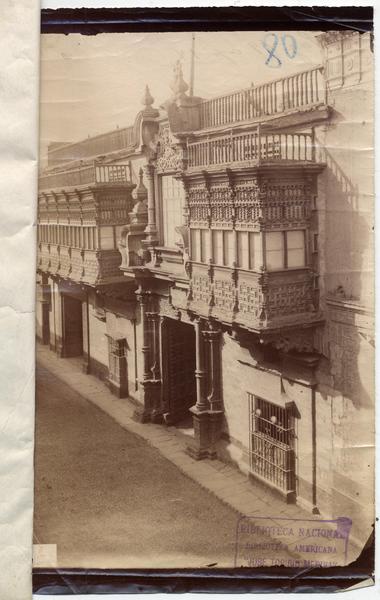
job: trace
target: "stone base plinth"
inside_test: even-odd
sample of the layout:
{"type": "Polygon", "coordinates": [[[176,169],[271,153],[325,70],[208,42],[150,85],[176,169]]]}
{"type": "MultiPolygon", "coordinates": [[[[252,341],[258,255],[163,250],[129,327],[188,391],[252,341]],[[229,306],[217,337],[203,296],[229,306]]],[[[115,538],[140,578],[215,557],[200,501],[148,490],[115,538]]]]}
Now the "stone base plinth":
{"type": "Polygon", "coordinates": [[[159,408],[160,404],[161,380],[142,380],[140,383],[140,398],[141,408],[137,407],[134,414],[134,419],[142,423],[151,422],[158,423],[162,422],[162,415],[159,408]]]}
{"type": "Polygon", "coordinates": [[[196,406],[189,409],[193,416],[194,432],[194,439],[187,447],[186,452],[196,460],[201,460],[206,458],[213,459],[217,458],[217,454],[216,445],[220,437],[223,413],[223,411],[212,411],[208,410],[204,411],[199,411],[196,406]]]}

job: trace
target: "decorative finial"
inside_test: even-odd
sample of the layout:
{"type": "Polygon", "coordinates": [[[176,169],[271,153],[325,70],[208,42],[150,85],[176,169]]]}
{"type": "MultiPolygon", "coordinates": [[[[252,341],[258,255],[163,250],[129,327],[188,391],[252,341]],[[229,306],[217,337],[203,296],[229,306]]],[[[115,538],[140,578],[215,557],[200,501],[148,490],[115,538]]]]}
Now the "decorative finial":
{"type": "Polygon", "coordinates": [[[144,95],[142,99],[142,103],[146,108],[150,108],[153,104],[154,103],[154,99],[151,94],[148,85],[146,85],[144,95]]]}
{"type": "Polygon", "coordinates": [[[139,173],[139,183],[138,187],[136,191],[137,200],[138,202],[145,201],[147,198],[147,189],[144,184],[143,181],[143,170],[144,169],[140,168],[139,173]]]}
{"type": "Polygon", "coordinates": [[[186,92],[189,88],[188,84],[184,81],[183,77],[182,66],[180,60],[177,60],[174,66],[174,77],[173,82],[170,86],[174,94],[174,99],[180,99],[184,97],[186,92]]]}
{"type": "Polygon", "coordinates": [[[144,108],[142,112],[143,117],[147,119],[151,118],[155,118],[160,115],[159,114],[158,110],[154,108],[153,107],[154,99],[151,94],[148,85],[146,85],[144,95],[142,99],[142,103],[144,106],[144,108]]]}

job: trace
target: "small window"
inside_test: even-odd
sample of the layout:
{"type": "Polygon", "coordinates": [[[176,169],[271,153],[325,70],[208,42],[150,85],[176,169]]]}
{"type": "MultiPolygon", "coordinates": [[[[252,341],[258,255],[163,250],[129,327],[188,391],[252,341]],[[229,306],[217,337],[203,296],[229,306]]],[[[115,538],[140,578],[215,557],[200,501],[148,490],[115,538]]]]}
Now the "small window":
{"type": "Polygon", "coordinates": [[[191,241],[191,259],[196,262],[199,261],[200,257],[200,231],[195,229],[191,229],[190,231],[191,241]]]}
{"type": "Polygon", "coordinates": [[[275,270],[284,268],[284,239],[283,232],[271,232],[266,234],[266,265],[268,270],[275,270]]]}
{"type": "Polygon", "coordinates": [[[255,270],[259,270],[261,267],[263,262],[262,257],[262,252],[261,233],[255,233],[251,232],[249,235],[249,265],[250,269],[255,270]]]}
{"type": "Polygon", "coordinates": [[[200,261],[204,263],[207,262],[210,257],[209,238],[209,230],[207,229],[201,229],[200,232],[200,261]]]}
{"type": "Polygon", "coordinates": [[[223,265],[232,266],[235,259],[234,240],[234,235],[232,231],[223,231],[223,265]]]}
{"type": "Polygon", "coordinates": [[[212,233],[213,255],[213,260],[214,264],[218,264],[219,265],[223,264],[223,231],[219,230],[213,230],[212,233]]]}
{"type": "Polygon", "coordinates": [[[180,236],[175,229],[183,224],[184,189],[182,182],[169,175],[161,176],[161,189],[162,211],[163,237],[163,244],[168,247],[176,247],[176,243],[180,240],[180,236]]]}
{"type": "Polygon", "coordinates": [[[101,248],[107,250],[112,249],[114,248],[114,244],[113,229],[112,227],[102,227],[100,230],[101,248]]]}
{"type": "Polygon", "coordinates": [[[304,238],[305,238],[303,229],[296,231],[287,231],[287,266],[291,268],[292,267],[301,267],[305,266],[305,243],[304,238]]]}
{"type": "Polygon", "coordinates": [[[238,267],[245,269],[249,269],[249,255],[248,238],[249,232],[239,231],[237,234],[238,261],[238,267]]]}
{"type": "Polygon", "coordinates": [[[291,409],[285,408],[257,397],[248,392],[250,411],[250,463],[251,471],[286,493],[295,493],[295,453],[294,449],[295,427],[295,421],[291,409]]]}

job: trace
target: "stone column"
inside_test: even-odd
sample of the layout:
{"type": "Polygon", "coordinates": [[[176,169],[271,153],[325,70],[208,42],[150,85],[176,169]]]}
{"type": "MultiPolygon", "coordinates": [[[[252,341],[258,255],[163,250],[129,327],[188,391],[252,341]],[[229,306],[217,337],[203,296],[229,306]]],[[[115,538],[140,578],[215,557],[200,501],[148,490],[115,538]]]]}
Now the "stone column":
{"type": "Polygon", "coordinates": [[[219,330],[213,328],[204,333],[207,342],[209,346],[209,372],[210,390],[207,398],[211,411],[220,410],[221,406],[220,389],[220,336],[221,334],[219,330]]]}
{"type": "Polygon", "coordinates": [[[148,200],[148,223],[145,229],[145,231],[147,234],[146,242],[151,246],[157,244],[157,228],[156,224],[155,203],[154,176],[154,167],[151,163],[147,163],[144,168],[144,170],[147,182],[148,200]]]}
{"type": "Polygon", "coordinates": [[[203,339],[202,330],[201,319],[197,319],[195,323],[196,345],[196,368],[195,372],[196,384],[196,388],[197,398],[195,407],[198,413],[208,409],[208,404],[206,396],[205,398],[204,383],[205,374],[204,359],[204,343],[203,339]]]}
{"type": "Polygon", "coordinates": [[[151,411],[150,419],[152,422],[159,423],[163,421],[161,406],[161,382],[160,355],[160,337],[159,330],[160,326],[158,313],[154,312],[150,312],[146,314],[149,325],[150,362],[149,366],[150,372],[150,383],[151,411]]]}
{"type": "Polygon", "coordinates": [[[197,386],[197,403],[189,410],[193,413],[194,435],[194,443],[186,449],[193,458],[199,460],[206,458],[216,458],[215,444],[219,438],[223,412],[221,407],[220,386],[220,331],[216,329],[210,324],[210,330],[202,331],[201,319],[198,319],[195,324],[196,332],[196,369],[195,373],[197,386]],[[207,397],[205,389],[206,377],[210,385],[210,391],[207,397]],[[207,353],[207,362],[204,358],[207,353]]]}
{"type": "Polygon", "coordinates": [[[204,334],[209,346],[209,364],[208,375],[210,384],[209,393],[207,398],[209,405],[209,447],[208,454],[210,458],[216,458],[216,444],[220,437],[223,414],[221,391],[221,371],[220,367],[221,355],[221,330],[213,323],[209,324],[210,329],[204,334]]]}
{"type": "Polygon", "coordinates": [[[208,429],[208,410],[209,406],[205,392],[205,379],[204,350],[204,341],[202,327],[202,321],[199,317],[195,322],[196,346],[196,368],[195,372],[196,384],[196,396],[197,394],[196,404],[190,410],[193,416],[194,436],[194,442],[187,447],[188,454],[197,460],[200,460],[208,457],[209,438],[208,429]]]}
{"type": "Polygon", "coordinates": [[[151,353],[151,344],[148,319],[147,315],[148,301],[148,297],[144,291],[141,291],[137,294],[137,298],[140,303],[140,310],[143,339],[143,343],[141,351],[143,356],[143,370],[142,379],[140,382],[140,391],[141,407],[136,408],[134,415],[135,420],[142,422],[147,422],[151,420],[151,414],[153,409],[152,402],[151,383],[152,379],[150,355],[151,353]]]}

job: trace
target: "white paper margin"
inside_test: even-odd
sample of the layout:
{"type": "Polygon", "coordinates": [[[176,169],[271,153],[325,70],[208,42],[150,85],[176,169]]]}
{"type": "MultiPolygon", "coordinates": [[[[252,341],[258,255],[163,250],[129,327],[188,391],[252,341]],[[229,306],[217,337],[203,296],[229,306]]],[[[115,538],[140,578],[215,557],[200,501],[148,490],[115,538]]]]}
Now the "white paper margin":
{"type": "Polygon", "coordinates": [[[0,300],[1,314],[0,377],[1,395],[0,412],[0,600],[23,600],[32,596],[31,581],[33,496],[34,400],[34,370],[35,226],[37,174],[38,124],[39,2],[35,0],[0,0],[0,174],[1,190],[0,213],[0,300]]]}

